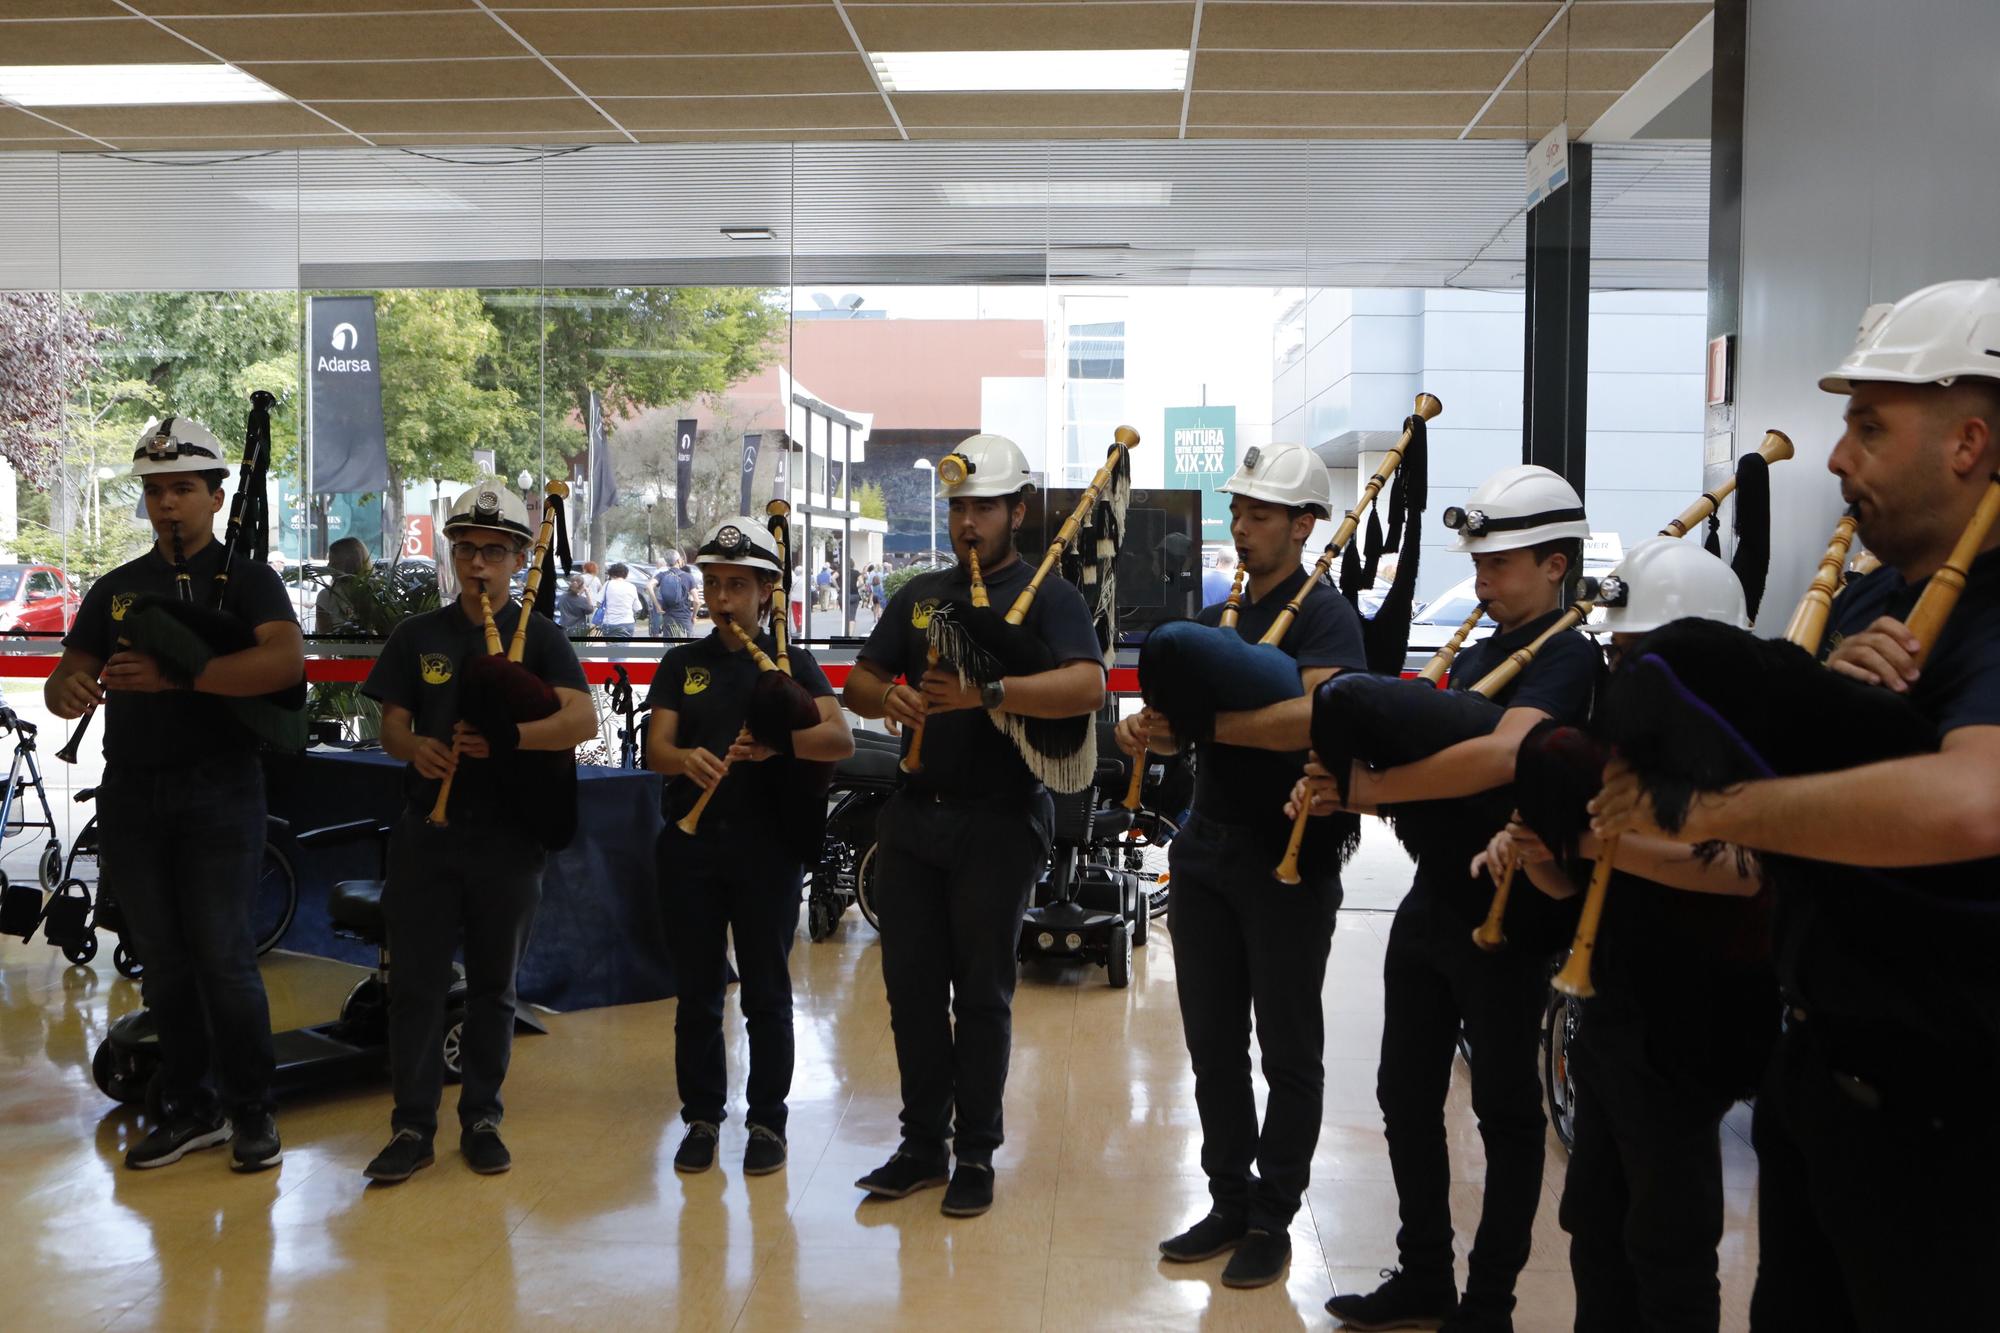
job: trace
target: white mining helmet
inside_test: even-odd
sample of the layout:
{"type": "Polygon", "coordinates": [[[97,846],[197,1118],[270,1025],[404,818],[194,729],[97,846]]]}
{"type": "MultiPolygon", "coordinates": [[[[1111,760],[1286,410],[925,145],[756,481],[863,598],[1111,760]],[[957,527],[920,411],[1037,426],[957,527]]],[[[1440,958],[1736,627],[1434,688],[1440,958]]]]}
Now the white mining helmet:
{"type": "Polygon", "coordinates": [[[781,573],[780,554],[775,540],[764,524],[746,514],[725,518],[708,532],[696,556],[697,566],[728,564],[774,573],[781,573]]]}
{"type": "Polygon", "coordinates": [[[1518,549],[1570,538],[1587,539],[1591,533],[1581,499],[1570,484],[1554,471],[1538,465],[1524,464],[1508,467],[1486,479],[1473,491],[1463,507],[1446,508],[1442,522],[1458,534],[1452,550],[1463,553],[1484,553],[1518,549]]]}
{"type": "Polygon", "coordinates": [[[445,534],[449,536],[463,529],[482,529],[500,532],[526,539],[533,538],[525,506],[520,498],[504,482],[488,477],[462,493],[454,503],[443,525],[445,534]]]}
{"type": "Polygon", "coordinates": [[[207,427],[192,418],[170,416],[143,429],[135,447],[130,476],[140,477],[159,474],[224,470],[228,467],[221,444],[207,427]]]}
{"type": "Polygon", "coordinates": [[[946,498],[978,498],[1005,497],[1035,489],[1024,452],[1009,438],[996,434],[981,433],[968,438],[936,465],[937,477],[946,498]]]}
{"type": "Polygon", "coordinates": [[[1331,484],[1326,467],[1317,454],[1302,446],[1286,444],[1248,449],[1236,469],[1220,489],[1225,493],[1286,507],[1311,509],[1322,519],[1332,518],[1331,484]]]}
{"type": "Polygon", "coordinates": [[[1855,382],[1879,381],[1949,386],[1965,376],[2000,380],[2000,279],[1950,281],[1921,289],[1896,302],[1870,306],[1863,315],[1854,346],[1835,372],[1820,379],[1819,386],[1828,393],[1849,394],[1855,382]]]}
{"type": "Polygon", "coordinates": [[[1606,609],[1602,622],[1586,626],[1591,633],[1644,633],[1680,619],[1698,618],[1716,621],[1741,629],[1749,628],[1746,600],[1740,581],[1727,564],[1694,541],[1661,536],[1637,543],[1615,572],[1597,583],[1595,604],[1606,609]]]}

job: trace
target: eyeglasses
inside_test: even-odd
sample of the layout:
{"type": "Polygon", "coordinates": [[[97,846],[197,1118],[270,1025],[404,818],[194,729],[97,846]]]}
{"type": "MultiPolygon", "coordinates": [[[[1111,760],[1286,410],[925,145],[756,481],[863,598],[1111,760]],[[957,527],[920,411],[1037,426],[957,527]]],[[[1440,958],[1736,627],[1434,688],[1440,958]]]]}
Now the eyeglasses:
{"type": "Polygon", "coordinates": [[[498,543],[478,544],[461,541],[452,544],[451,549],[453,555],[457,560],[470,561],[476,556],[481,557],[487,562],[497,564],[516,554],[516,547],[498,543]]]}

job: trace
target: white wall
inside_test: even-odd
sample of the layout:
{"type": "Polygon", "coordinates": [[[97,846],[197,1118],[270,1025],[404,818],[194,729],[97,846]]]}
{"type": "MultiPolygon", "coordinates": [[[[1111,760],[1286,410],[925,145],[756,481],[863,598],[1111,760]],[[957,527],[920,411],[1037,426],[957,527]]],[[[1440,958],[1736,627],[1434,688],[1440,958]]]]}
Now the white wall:
{"type": "Polygon", "coordinates": [[[1753,449],[1767,428],[1782,428],[1796,443],[1799,457],[1773,471],[1773,562],[1767,604],[1787,610],[1801,595],[1839,510],[1837,486],[1823,464],[1839,434],[1844,399],[1818,391],[1815,380],[1840,360],[1868,303],[1891,300],[1932,282],[2000,274],[2000,82],[1994,60],[2000,49],[2000,5],[1993,0],[1756,0],[1749,8],[1744,130],[1741,328],[1738,359],[1736,449],[1753,449]]]}

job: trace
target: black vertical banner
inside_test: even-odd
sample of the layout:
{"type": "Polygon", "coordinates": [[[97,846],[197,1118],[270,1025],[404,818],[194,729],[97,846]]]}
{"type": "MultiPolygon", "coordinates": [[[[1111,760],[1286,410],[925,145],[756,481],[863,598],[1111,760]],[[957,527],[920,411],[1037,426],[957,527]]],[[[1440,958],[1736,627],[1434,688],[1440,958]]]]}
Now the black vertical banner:
{"type": "Polygon", "coordinates": [[[739,513],[754,516],[757,511],[752,508],[752,489],[762,434],[748,432],[743,438],[743,446],[741,470],[741,501],[739,513]]]}
{"type": "Polygon", "coordinates": [[[692,482],[692,468],[696,432],[698,423],[696,419],[680,419],[677,424],[676,467],[676,491],[678,524],[682,530],[690,526],[688,505],[692,482]]]}
{"type": "Polygon", "coordinates": [[[306,489],[313,494],[377,492],[388,489],[389,475],[381,395],[380,358],[373,296],[310,297],[309,324],[311,467],[306,489]]]}

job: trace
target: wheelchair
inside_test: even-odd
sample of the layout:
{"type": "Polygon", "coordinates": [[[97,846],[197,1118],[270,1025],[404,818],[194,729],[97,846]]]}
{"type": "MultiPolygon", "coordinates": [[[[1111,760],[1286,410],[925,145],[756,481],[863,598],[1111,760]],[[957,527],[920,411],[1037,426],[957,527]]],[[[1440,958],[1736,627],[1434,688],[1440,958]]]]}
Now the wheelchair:
{"type": "Polygon", "coordinates": [[[807,920],[809,940],[818,942],[831,937],[849,906],[858,906],[867,922],[880,930],[873,887],[877,817],[896,789],[899,778],[900,739],[867,729],[854,731],[855,753],[836,766],[830,787],[827,826],[819,861],[807,867],[807,920]]]}

